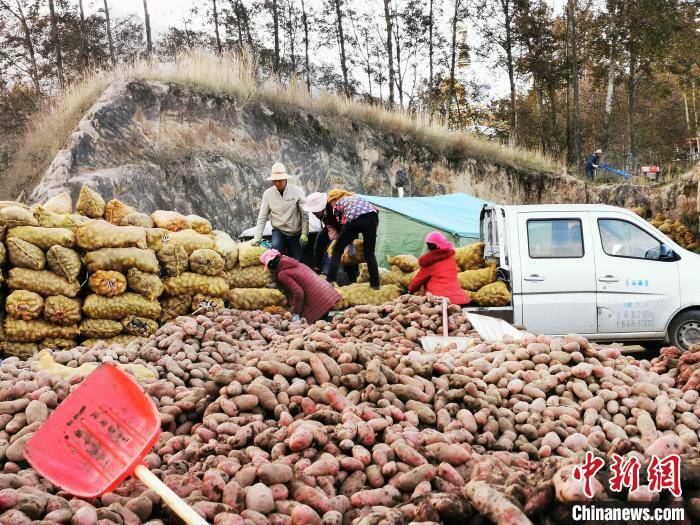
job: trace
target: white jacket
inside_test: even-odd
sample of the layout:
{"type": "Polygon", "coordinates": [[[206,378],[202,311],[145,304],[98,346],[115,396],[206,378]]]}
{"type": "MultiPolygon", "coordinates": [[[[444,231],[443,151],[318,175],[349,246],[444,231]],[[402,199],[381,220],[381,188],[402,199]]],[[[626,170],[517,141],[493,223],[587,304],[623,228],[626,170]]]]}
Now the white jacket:
{"type": "Polygon", "coordinates": [[[288,235],[308,234],[309,228],[309,215],[301,209],[305,196],[303,189],[297,186],[288,183],[282,195],[274,186],[267,189],[263,194],[254,237],[257,240],[261,239],[268,217],[273,227],[288,235]]]}

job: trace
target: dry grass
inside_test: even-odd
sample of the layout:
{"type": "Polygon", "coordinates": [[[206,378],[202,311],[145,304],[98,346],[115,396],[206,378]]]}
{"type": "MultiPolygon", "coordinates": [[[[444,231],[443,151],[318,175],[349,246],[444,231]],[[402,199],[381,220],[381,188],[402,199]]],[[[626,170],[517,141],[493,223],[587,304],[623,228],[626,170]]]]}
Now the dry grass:
{"type": "Polygon", "coordinates": [[[233,95],[242,105],[256,99],[274,106],[288,108],[298,107],[312,114],[349,118],[376,128],[381,131],[400,134],[450,158],[473,157],[501,164],[543,172],[561,172],[561,164],[537,152],[505,146],[473,134],[449,131],[432,123],[423,115],[414,115],[402,110],[391,110],[381,107],[353,101],[341,96],[325,93],[312,97],[300,82],[283,85],[273,82],[260,83],[256,78],[254,64],[248,57],[218,56],[202,51],[183,53],[171,62],[141,62],[121,65],[113,70],[95,72],[80,79],[55,98],[37,115],[20,148],[6,177],[5,193],[14,193],[29,180],[36,180],[47,167],[84,114],[112,82],[130,78],[165,81],[193,87],[215,94],[233,95]],[[12,189],[13,181],[18,188],[12,189]]]}

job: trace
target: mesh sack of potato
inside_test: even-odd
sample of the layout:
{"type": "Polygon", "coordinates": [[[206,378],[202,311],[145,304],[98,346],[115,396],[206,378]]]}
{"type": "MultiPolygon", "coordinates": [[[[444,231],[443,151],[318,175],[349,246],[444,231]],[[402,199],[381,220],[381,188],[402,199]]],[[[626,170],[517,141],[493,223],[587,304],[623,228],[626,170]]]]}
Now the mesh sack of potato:
{"type": "Polygon", "coordinates": [[[253,266],[243,268],[237,267],[229,271],[224,272],[222,275],[227,282],[230,288],[261,288],[266,286],[272,282],[272,276],[270,272],[266,270],[263,265],[253,266]]]}
{"type": "Polygon", "coordinates": [[[21,343],[5,341],[6,342],[0,342],[0,351],[3,357],[16,357],[22,360],[26,360],[30,358],[40,350],[36,343],[21,343]]]}
{"type": "Polygon", "coordinates": [[[5,226],[9,228],[20,226],[38,226],[38,222],[32,213],[32,212],[24,208],[12,206],[0,209],[0,226],[5,226]]]}
{"type": "Polygon", "coordinates": [[[0,200],[0,209],[2,209],[8,207],[18,207],[23,208],[29,210],[30,208],[31,207],[23,203],[16,201],[0,200]]]}
{"type": "Polygon", "coordinates": [[[143,249],[147,248],[146,234],[144,229],[136,226],[117,226],[106,221],[98,220],[94,220],[78,228],[76,235],[76,240],[79,247],[85,250],[92,251],[104,248],[123,248],[134,247],[143,249]]]}
{"type": "Polygon", "coordinates": [[[402,272],[406,273],[410,273],[415,271],[419,269],[418,258],[412,255],[398,255],[394,256],[387,256],[387,261],[390,265],[398,267],[402,272]]]}
{"type": "Polygon", "coordinates": [[[174,232],[169,232],[162,238],[163,246],[164,247],[171,243],[178,243],[182,245],[187,252],[188,256],[197,249],[215,249],[216,245],[213,237],[208,235],[204,235],[196,232],[190,229],[174,232]]]}
{"type": "Polygon", "coordinates": [[[194,251],[189,258],[189,265],[192,272],[210,276],[218,276],[223,272],[224,266],[224,260],[216,251],[209,249],[200,249],[194,251]]]}
{"type": "Polygon", "coordinates": [[[82,263],[79,254],[74,250],[60,246],[53,246],[46,252],[46,260],[48,268],[50,271],[70,281],[76,281],[81,273],[82,263]]]}
{"type": "Polygon", "coordinates": [[[104,219],[114,225],[121,226],[126,224],[126,216],[137,211],[135,209],[116,199],[113,199],[105,205],[104,219]]]}
{"type": "Polygon", "coordinates": [[[81,226],[93,219],[79,214],[57,214],[51,211],[47,210],[41,206],[37,206],[32,208],[32,212],[38,223],[38,226],[48,228],[61,228],[68,229],[74,232],[81,226]]]}
{"type": "Polygon", "coordinates": [[[213,233],[215,244],[215,251],[220,254],[224,260],[224,270],[232,270],[238,263],[238,246],[233,239],[228,233],[218,230],[214,230],[213,233]]]}
{"type": "Polygon", "coordinates": [[[151,214],[151,218],[156,227],[163,228],[172,232],[177,232],[183,230],[188,229],[188,219],[178,212],[162,210],[157,210],[151,214]]]}
{"type": "Polygon", "coordinates": [[[485,286],[496,281],[496,265],[491,265],[487,267],[477,270],[469,270],[458,273],[458,278],[462,288],[469,291],[476,291],[485,286]]]}
{"type": "Polygon", "coordinates": [[[161,313],[161,305],[156,301],[150,301],[138,294],[127,292],[119,296],[113,297],[106,297],[93,294],[87,296],[83,305],[83,311],[86,316],[95,319],[107,319],[120,320],[130,315],[135,315],[152,319],[157,319],[161,313]]]}
{"type": "Polygon", "coordinates": [[[81,189],[77,204],[76,205],[76,211],[85,216],[92,218],[99,218],[103,216],[105,212],[106,205],[105,201],[99,193],[85,186],[84,185],[81,189]]]}
{"type": "Polygon", "coordinates": [[[44,304],[44,319],[50,322],[61,325],[69,325],[79,323],[82,317],[81,310],[81,303],[79,299],[74,299],[59,295],[57,296],[51,296],[46,298],[44,304]]]}
{"type": "Polygon", "coordinates": [[[261,311],[274,315],[279,315],[283,316],[287,314],[287,309],[281,306],[269,306],[262,309],[264,310],[261,311]]]}
{"type": "Polygon", "coordinates": [[[163,238],[169,235],[169,231],[159,228],[145,228],[147,244],[147,248],[157,252],[162,249],[163,245],[163,238]]]}
{"type": "Polygon", "coordinates": [[[189,269],[189,257],[184,247],[179,243],[168,242],[161,250],[157,252],[157,257],[163,268],[164,274],[171,276],[178,276],[189,269]]]}
{"type": "Polygon", "coordinates": [[[68,214],[72,213],[73,209],[73,205],[71,197],[68,192],[64,191],[47,200],[42,206],[46,209],[59,214],[68,214]]]}
{"type": "Polygon", "coordinates": [[[14,291],[23,289],[35,292],[44,297],[54,295],[64,295],[70,297],[75,297],[80,290],[80,283],[73,281],[69,281],[49,271],[38,271],[22,268],[12,268],[8,274],[7,286],[14,291]]]}
{"type": "Polygon", "coordinates": [[[161,299],[160,303],[162,309],[161,314],[159,319],[161,323],[164,323],[180,316],[186,315],[191,312],[192,296],[184,295],[182,296],[168,297],[161,299]]]}
{"type": "Polygon", "coordinates": [[[399,285],[405,289],[407,289],[408,288],[412,280],[414,279],[418,272],[418,270],[415,271],[410,273],[403,273],[401,278],[400,281],[399,285]]]}
{"type": "Polygon", "coordinates": [[[27,321],[15,319],[7,317],[4,322],[5,337],[8,341],[25,343],[32,342],[38,342],[47,338],[56,338],[75,339],[79,336],[78,324],[66,326],[58,325],[40,319],[27,321]]]}
{"type": "Polygon", "coordinates": [[[229,287],[225,279],[221,277],[206,276],[190,272],[185,272],[176,277],[169,277],[163,280],[164,289],[166,294],[170,296],[187,295],[193,296],[199,293],[215,297],[224,297],[228,291],[229,287]]]}
{"type": "Polygon", "coordinates": [[[110,338],[88,339],[84,340],[81,344],[82,347],[90,348],[101,342],[105,342],[109,346],[115,345],[125,347],[133,343],[143,343],[149,340],[148,338],[140,336],[130,335],[121,335],[110,338]]]}
{"type": "Polygon", "coordinates": [[[21,239],[34,245],[44,250],[46,250],[56,245],[71,248],[75,246],[76,237],[74,232],[68,229],[62,228],[55,228],[24,226],[9,229],[7,233],[7,238],[21,239]]]}
{"type": "Polygon", "coordinates": [[[100,270],[91,275],[88,280],[88,286],[95,294],[107,297],[113,297],[125,293],[127,286],[127,278],[121,273],[116,271],[106,270],[100,270]]]}
{"type": "Polygon", "coordinates": [[[147,337],[154,333],[158,330],[159,326],[158,322],[152,319],[150,319],[133,315],[130,315],[123,319],[121,323],[123,327],[123,333],[130,335],[134,335],[147,337]]]}
{"type": "Polygon", "coordinates": [[[122,334],[123,326],[121,322],[115,320],[95,319],[84,319],[79,326],[79,330],[82,337],[91,338],[108,338],[122,334]]]}
{"type": "Polygon", "coordinates": [[[44,306],[44,299],[36,293],[25,290],[16,290],[9,294],[6,300],[6,311],[8,316],[16,319],[27,320],[37,319],[42,313],[44,306]]]}
{"type": "Polygon", "coordinates": [[[506,284],[502,281],[497,281],[483,287],[471,295],[472,299],[477,305],[494,307],[499,306],[506,306],[510,304],[511,300],[511,294],[506,284]]]}
{"type": "Polygon", "coordinates": [[[4,265],[5,261],[6,263],[7,255],[5,245],[0,240],[0,266],[4,265]]]}
{"type": "Polygon", "coordinates": [[[163,294],[164,288],[161,280],[159,276],[151,273],[142,272],[136,268],[132,268],[128,271],[127,280],[129,290],[138,293],[150,300],[155,300],[163,294]]]}
{"type": "Polygon", "coordinates": [[[74,348],[78,346],[77,339],[53,338],[46,338],[38,344],[39,349],[66,350],[74,348]]]}
{"type": "Polygon", "coordinates": [[[213,230],[211,223],[206,219],[202,217],[197,215],[192,214],[187,216],[186,215],[187,224],[187,228],[191,229],[199,233],[207,235],[212,234],[213,230]]]}
{"type": "Polygon", "coordinates": [[[399,286],[395,285],[390,285],[380,286],[380,290],[375,290],[370,288],[369,284],[354,284],[346,287],[339,287],[337,290],[342,297],[341,302],[345,301],[350,307],[364,304],[375,305],[380,305],[394,300],[401,296],[401,290],[399,286]]]}
{"type": "Polygon", "coordinates": [[[126,216],[125,220],[125,224],[131,226],[146,228],[153,228],[154,224],[150,216],[144,213],[137,212],[133,212],[126,216]]]}
{"type": "Polygon", "coordinates": [[[93,273],[100,270],[110,270],[119,271],[125,273],[131,268],[136,268],[142,271],[150,273],[159,273],[158,259],[153,251],[136,248],[104,248],[96,251],[89,252],[84,256],[83,260],[89,272],[93,273]]]}
{"type": "Polygon", "coordinates": [[[217,311],[224,309],[225,305],[224,298],[207,296],[202,294],[197,294],[192,299],[192,304],[191,308],[192,312],[203,313],[217,311]]]}
{"type": "MultiPolygon", "coordinates": [[[[359,266],[359,271],[357,281],[357,283],[365,283],[369,282],[369,273],[367,263],[361,263],[359,266]]],[[[379,267],[378,269],[380,280],[381,281],[384,277],[390,273],[388,269],[379,267]]]]}
{"type": "Polygon", "coordinates": [[[245,268],[263,264],[260,261],[260,257],[267,249],[261,246],[254,246],[249,242],[238,244],[238,263],[241,268],[245,268]]]}
{"type": "Polygon", "coordinates": [[[227,300],[230,308],[242,310],[261,310],[266,307],[271,306],[285,306],[287,301],[285,296],[279,289],[265,288],[238,288],[232,290],[228,293],[227,300]]]}
{"type": "Polygon", "coordinates": [[[455,258],[458,266],[462,271],[479,269],[485,266],[484,257],[484,242],[478,242],[463,247],[455,248],[455,258]]]}
{"type": "Polygon", "coordinates": [[[0,243],[4,241],[5,240],[7,228],[4,226],[0,226],[0,243]]]}
{"type": "Polygon", "coordinates": [[[26,241],[19,239],[7,239],[5,242],[11,265],[21,268],[25,268],[33,270],[43,270],[46,265],[46,260],[44,252],[38,247],[26,241]]]}

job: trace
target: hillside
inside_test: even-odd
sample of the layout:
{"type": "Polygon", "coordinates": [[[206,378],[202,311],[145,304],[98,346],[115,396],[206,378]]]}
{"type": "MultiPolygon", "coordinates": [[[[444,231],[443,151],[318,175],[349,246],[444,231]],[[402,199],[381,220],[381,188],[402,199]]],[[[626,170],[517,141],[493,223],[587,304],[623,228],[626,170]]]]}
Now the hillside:
{"type": "Polygon", "coordinates": [[[589,187],[581,181],[565,174],[556,164],[531,152],[507,148],[474,136],[448,132],[413,117],[327,95],[313,98],[298,88],[255,83],[248,65],[204,55],[187,55],[174,64],[127,69],[76,88],[83,90],[82,97],[68,97],[65,106],[45,115],[25,145],[0,192],[0,198],[19,197],[33,204],[68,188],[76,198],[82,184],[88,184],[108,198],[118,198],[143,211],[162,208],[209,216],[214,226],[237,234],[253,223],[271,164],[281,159],[308,192],[335,186],[381,195],[394,195],[400,185],[408,195],[427,195],[459,191],[502,203],[575,202],[605,202],[629,206],[641,205],[655,212],[673,210],[680,217],[697,215],[697,174],[688,175],[675,186],[660,190],[648,186],[616,185],[589,187]],[[76,123],[72,122],[81,103],[89,108],[76,123]]]}

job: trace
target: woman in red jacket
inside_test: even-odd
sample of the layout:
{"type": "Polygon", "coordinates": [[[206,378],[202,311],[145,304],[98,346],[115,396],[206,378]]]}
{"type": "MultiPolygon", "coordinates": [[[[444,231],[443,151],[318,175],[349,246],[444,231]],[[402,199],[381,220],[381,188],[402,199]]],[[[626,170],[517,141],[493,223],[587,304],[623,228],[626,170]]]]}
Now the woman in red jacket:
{"type": "Polygon", "coordinates": [[[275,269],[276,280],[291,297],[291,310],[294,321],[303,316],[310,325],[326,316],[336,303],[341,300],[341,296],[332,285],[322,279],[310,268],[304,264],[290,257],[282,255],[279,251],[271,249],[261,255],[260,260],[266,269],[275,269]]]}
{"type": "Polygon", "coordinates": [[[426,291],[436,296],[447,297],[451,304],[466,305],[470,303],[471,299],[461,287],[457,274],[458,270],[455,258],[454,246],[439,232],[431,232],[426,238],[426,243],[429,251],[419,258],[420,269],[408,287],[410,294],[422,287],[426,287],[426,291]]]}

